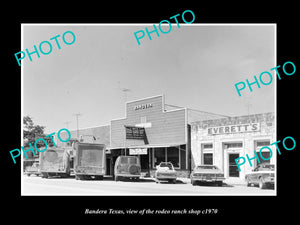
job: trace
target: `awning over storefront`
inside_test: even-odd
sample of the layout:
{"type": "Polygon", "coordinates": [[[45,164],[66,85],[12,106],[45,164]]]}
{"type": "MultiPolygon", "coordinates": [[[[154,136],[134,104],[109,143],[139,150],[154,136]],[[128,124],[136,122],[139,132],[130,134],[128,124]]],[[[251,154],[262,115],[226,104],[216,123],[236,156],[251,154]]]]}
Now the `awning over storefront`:
{"type": "Polygon", "coordinates": [[[110,147],[106,149],[112,150],[117,149],[122,149],[127,148],[125,149],[134,148],[159,148],[172,147],[176,147],[181,145],[185,145],[187,143],[174,143],[170,144],[166,144],[154,145],[149,144],[151,145],[142,145],[128,146],[124,147],[126,146],[115,147],[111,148],[110,147]]]}

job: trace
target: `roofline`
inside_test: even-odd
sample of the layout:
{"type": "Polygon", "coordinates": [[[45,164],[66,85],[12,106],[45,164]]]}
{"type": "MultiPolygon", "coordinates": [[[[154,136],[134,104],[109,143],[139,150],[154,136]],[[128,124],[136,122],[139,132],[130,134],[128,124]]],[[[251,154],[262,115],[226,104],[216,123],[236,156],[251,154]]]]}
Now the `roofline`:
{"type": "Polygon", "coordinates": [[[164,95],[162,94],[158,95],[157,95],[143,98],[135,100],[127,101],[126,100],[125,104],[135,102],[144,100],[153,98],[158,97],[163,97],[164,99],[164,95]]]}
{"type": "Polygon", "coordinates": [[[232,117],[230,116],[225,115],[209,112],[196,109],[188,108],[190,107],[183,107],[170,104],[166,104],[164,105],[168,105],[172,107],[185,108],[188,110],[193,110],[199,112],[207,113],[220,116],[227,117],[232,117]]]}
{"type": "MultiPolygon", "coordinates": [[[[110,124],[106,125],[100,125],[88,127],[81,128],[77,129],[80,130],[88,129],[101,127],[110,126],[110,124]]],[[[76,129],[74,130],[69,130],[70,132],[72,131],[76,131],[78,130],[76,129]]]]}

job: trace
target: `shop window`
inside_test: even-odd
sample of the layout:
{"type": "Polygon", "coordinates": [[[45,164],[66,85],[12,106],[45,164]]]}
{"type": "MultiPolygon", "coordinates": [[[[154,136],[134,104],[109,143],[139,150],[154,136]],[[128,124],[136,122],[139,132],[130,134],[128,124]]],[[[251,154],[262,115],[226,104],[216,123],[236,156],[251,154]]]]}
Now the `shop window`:
{"type": "Polygon", "coordinates": [[[213,165],[213,153],[204,153],[203,156],[203,164],[206,165],[213,165]]]}
{"type": "Polygon", "coordinates": [[[242,142],[237,142],[235,143],[226,143],[225,146],[227,148],[242,148],[243,146],[242,142]]]}
{"type": "MultiPolygon", "coordinates": [[[[154,156],[153,165],[154,167],[160,164],[160,162],[170,162],[173,164],[174,168],[180,168],[180,149],[176,147],[171,147],[167,148],[155,148],[154,151],[154,156]]],[[[183,150],[184,154],[186,153],[183,150]]],[[[185,161],[185,156],[184,159],[185,161]]]]}
{"type": "Polygon", "coordinates": [[[256,144],[257,148],[258,147],[270,146],[270,141],[257,141],[256,144]]]}
{"type": "Polygon", "coordinates": [[[180,163],[181,169],[185,169],[187,168],[186,165],[186,154],[185,145],[181,145],[180,148],[180,163]]]}
{"type": "MultiPolygon", "coordinates": [[[[270,159],[269,159],[270,157],[270,152],[268,151],[259,153],[259,151],[257,151],[257,154],[261,164],[262,163],[270,164],[270,159]],[[268,159],[268,160],[264,160],[264,159],[268,159]],[[261,156],[262,154],[262,158],[261,156]]],[[[258,161],[259,160],[255,159],[255,163],[254,165],[255,167],[259,165],[258,161]]]]}
{"type": "Polygon", "coordinates": [[[213,148],[213,144],[211,143],[209,144],[203,144],[203,149],[212,149],[213,148]]]}
{"type": "Polygon", "coordinates": [[[155,148],[154,151],[154,166],[156,166],[160,164],[160,162],[165,162],[166,158],[166,155],[165,148],[155,148]]]}
{"type": "Polygon", "coordinates": [[[167,162],[171,162],[175,168],[179,168],[180,167],[179,162],[179,149],[175,147],[169,147],[171,148],[167,148],[167,162]]]}

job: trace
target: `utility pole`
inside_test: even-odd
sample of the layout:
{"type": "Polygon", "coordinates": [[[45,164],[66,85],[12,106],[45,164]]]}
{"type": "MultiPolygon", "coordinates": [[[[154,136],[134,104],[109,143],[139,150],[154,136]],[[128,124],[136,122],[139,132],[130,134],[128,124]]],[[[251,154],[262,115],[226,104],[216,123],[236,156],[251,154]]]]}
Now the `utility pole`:
{"type": "Polygon", "coordinates": [[[69,131],[69,125],[71,122],[72,121],[67,121],[63,123],[66,124],[66,127],[69,131]]]}
{"type": "Polygon", "coordinates": [[[244,98],[246,102],[245,105],[247,108],[247,112],[249,123],[250,121],[250,109],[252,105],[250,102],[251,98],[252,97],[246,96],[244,98]]]}
{"type": "Polygon", "coordinates": [[[77,137],[79,140],[79,132],[78,121],[78,117],[82,115],[83,114],[77,113],[72,115],[76,116],[77,130],[77,137]]]}

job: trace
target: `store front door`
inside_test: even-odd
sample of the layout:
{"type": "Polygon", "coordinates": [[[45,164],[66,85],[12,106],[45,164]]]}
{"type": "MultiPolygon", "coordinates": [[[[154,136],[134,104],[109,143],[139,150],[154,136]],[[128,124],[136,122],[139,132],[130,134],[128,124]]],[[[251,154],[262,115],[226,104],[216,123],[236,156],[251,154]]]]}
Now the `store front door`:
{"type": "Polygon", "coordinates": [[[141,168],[141,172],[146,174],[146,176],[149,176],[150,172],[149,163],[149,155],[140,155],[141,168]]]}
{"type": "Polygon", "coordinates": [[[235,161],[235,159],[239,157],[239,154],[237,153],[229,153],[229,177],[239,177],[239,171],[235,161]]]}

